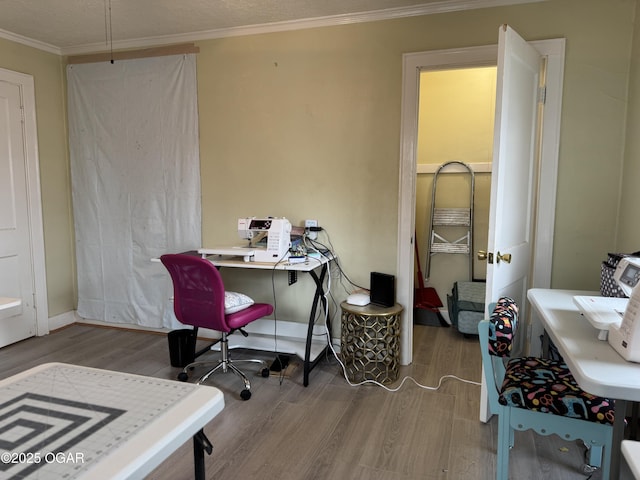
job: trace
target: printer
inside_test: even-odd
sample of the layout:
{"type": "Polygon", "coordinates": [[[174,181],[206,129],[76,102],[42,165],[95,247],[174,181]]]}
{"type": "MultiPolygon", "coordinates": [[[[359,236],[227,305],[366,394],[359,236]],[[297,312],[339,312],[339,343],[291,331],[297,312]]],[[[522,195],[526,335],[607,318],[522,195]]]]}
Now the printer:
{"type": "Polygon", "coordinates": [[[238,219],[238,235],[243,239],[248,239],[254,252],[254,256],[253,261],[257,262],[276,263],[285,260],[289,257],[289,250],[291,246],[291,223],[285,218],[258,218],[253,217],[238,219]]]}

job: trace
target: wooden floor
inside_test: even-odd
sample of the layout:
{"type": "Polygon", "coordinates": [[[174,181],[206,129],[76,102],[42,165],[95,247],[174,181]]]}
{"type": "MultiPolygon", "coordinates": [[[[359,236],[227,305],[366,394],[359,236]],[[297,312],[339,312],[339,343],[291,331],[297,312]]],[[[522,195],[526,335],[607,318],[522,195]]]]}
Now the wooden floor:
{"type": "MultiPolygon", "coordinates": [[[[422,389],[409,380],[396,394],[375,386],[350,387],[345,381],[335,359],[326,357],[311,373],[309,387],[303,387],[301,366],[288,378],[251,376],[253,397],[247,401],[240,400],[241,381],[232,374],[214,376],[210,381],[225,393],[225,410],[204,429],[214,446],[213,454],[206,458],[207,478],[219,480],[310,480],[329,479],[336,480],[495,479],[495,460],[496,418],[485,424],[478,421],[480,386],[447,379],[438,391],[422,389]]],[[[174,379],[179,370],[170,366],[166,336],[162,335],[83,325],[73,325],[44,337],[32,338],[0,350],[1,378],[45,362],[63,362],[165,378],[174,379]]],[[[414,333],[414,361],[411,366],[401,367],[400,378],[410,375],[423,385],[435,386],[442,375],[451,374],[477,382],[481,376],[480,358],[477,340],[464,338],[451,328],[416,326],[414,333]]],[[[516,447],[511,451],[510,478],[520,480],[565,480],[590,478],[581,471],[585,449],[576,442],[565,442],[555,437],[542,437],[529,433],[516,432],[516,447]]],[[[177,480],[193,478],[192,443],[188,442],[148,477],[155,479],[177,480]]],[[[236,359],[250,353],[253,358],[257,352],[237,352],[236,359]]],[[[270,362],[273,353],[256,355],[270,362]]],[[[601,478],[598,471],[591,478],[601,478]]]]}

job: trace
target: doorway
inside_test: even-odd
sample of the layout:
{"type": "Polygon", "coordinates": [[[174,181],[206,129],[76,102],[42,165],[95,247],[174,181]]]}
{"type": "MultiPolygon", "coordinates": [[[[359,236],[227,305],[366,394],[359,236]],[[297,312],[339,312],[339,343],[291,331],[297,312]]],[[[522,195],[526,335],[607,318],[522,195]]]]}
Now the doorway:
{"type": "MultiPolygon", "coordinates": [[[[496,65],[497,55],[497,45],[489,46],[415,53],[403,55],[403,97],[401,131],[401,150],[399,186],[398,240],[397,263],[397,297],[400,304],[413,306],[414,267],[415,263],[414,244],[417,165],[419,75],[423,70],[438,69],[467,68],[496,65]]],[[[537,221],[533,271],[531,286],[546,287],[550,285],[553,232],[555,217],[555,203],[564,57],[564,39],[554,39],[530,43],[547,59],[547,81],[544,120],[545,127],[542,138],[542,157],[539,178],[544,179],[538,187],[538,208],[539,216],[537,221]]],[[[413,310],[407,307],[402,320],[401,337],[401,364],[408,365],[413,361],[413,310]]],[[[540,328],[535,320],[527,336],[534,338],[540,328]]]]}
{"type": "Polygon", "coordinates": [[[444,306],[441,310],[443,317],[448,319],[446,296],[456,281],[483,281],[486,277],[486,263],[475,260],[472,250],[468,255],[459,253],[430,255],[428,247],[432,231],[431,220],[434,172],[445,162],[461,161],[473,170],[474,183],[467,171],[459,168],[447,167],[438,176],[435,205],[439,208],[467,208],[470,203],[470,193],[474,198],[472,214],[473,224],[469,227],[447,227],[438,233],[446,234],[447,240],[452,241],[470,233],[473,250],[486,250],[489,208],[496,82],[496,66],[444,69],[425,69],[420,72],[417,149],[416,154],[416,244],[422,271],[428,286],[435,289],[444,306]]]}
{"type": "Polygon", "coordinates": [[[0,296],[12,301],[12,307],[0,310],[0,346],[4,346],[34,335],[43,335],[49,332],[47,296],[44,257],[44,241],[41,204],[35,109],[34,80],[32,76],[0,68],[0,107],[3,113],[0,125],[0,170],[4,172],[2,179],[2,201],[0,205],[0,296]]]}

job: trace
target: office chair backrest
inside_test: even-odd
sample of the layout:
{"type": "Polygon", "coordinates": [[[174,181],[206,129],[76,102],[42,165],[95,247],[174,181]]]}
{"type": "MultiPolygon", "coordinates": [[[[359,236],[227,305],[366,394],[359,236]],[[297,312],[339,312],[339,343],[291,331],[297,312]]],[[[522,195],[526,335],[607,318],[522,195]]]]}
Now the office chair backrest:
{"type": "Polygon", "coordinates": [[[191,255],[179,254],[168,254],[161,256],[161,260],[171,275],[174,288],[174,312],[177,318],[181,323],[228,333],[232,330],[227,324],[225,317],[225,290],[223,281],[216,267],[208,260],[191,255]]]}

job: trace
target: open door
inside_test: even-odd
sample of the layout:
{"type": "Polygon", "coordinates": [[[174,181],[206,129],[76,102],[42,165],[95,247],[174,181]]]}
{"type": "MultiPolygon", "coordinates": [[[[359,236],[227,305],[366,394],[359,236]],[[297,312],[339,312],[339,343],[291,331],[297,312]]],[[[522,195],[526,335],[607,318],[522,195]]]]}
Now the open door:
{"type": "Polygon", "coordinates": [[[31,248],[29,200],[26,167],[27,163],[24,145],[21,86],[17,84],[7,82],[0,79],[0,313],[0,347],[34,336],[37,332],[36,311],[34,304],[33,257],[31,248]]]}
{"type": "MultiPolygon", "coordinates": [[[[526,318],[526,293],[530,284],[536,208],[535,195],[537,183],[538,143],[541,128],[538,121],[540,108],[539,99],[542,59],[539,53],[508,26],[500,26],[499,35],[493,158],[487,252],[478,252],[478,257],[487,259],[486,309],[501,296],[508,295],[516,301],[520,308],[520,318],[526,318]]],[[[487,405],[486,388],[483,375],[480,419],[485,422],[490,416],[487,405]]],[[[519,349],[523,350],[525,335],[520,335],[519,349]]],[[[526,325],[522,325],[522,331],[526,333],[526,325]]]]}

